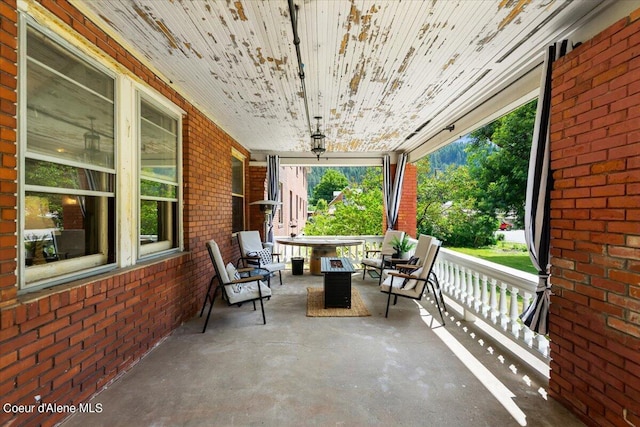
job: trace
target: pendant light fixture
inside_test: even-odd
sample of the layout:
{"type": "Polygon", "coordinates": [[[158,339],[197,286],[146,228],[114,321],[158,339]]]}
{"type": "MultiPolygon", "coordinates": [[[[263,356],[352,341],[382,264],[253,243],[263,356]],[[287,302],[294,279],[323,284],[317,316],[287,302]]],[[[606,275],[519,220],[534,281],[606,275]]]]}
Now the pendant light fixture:
{"type": "Polygon", "coordinates": [[[313,117],[317,120],[317,124],[316,131],[311,134],[312,146],[311,151],[317,156],[318,162],[320,157],[320,156],[326,152],[325,141],[325,135],[321,133],[319,126],[320,126],[320,120],[323,118],[320,116],[313,117]]]}

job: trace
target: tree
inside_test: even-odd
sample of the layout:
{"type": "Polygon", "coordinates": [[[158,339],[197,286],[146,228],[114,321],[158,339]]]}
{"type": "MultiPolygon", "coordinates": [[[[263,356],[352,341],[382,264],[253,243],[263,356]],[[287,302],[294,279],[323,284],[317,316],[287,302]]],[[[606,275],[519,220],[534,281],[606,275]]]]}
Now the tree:
{"type": "Polygon", "coordinates": [[[458,166],[465,165],[467,161],[467,156],[466,147],[468,143],[467,139],[465,138],[447,145],[428,155],[429,162],[431,166],[431,170],[435,172],[445,170],[448,166],[453,164],[458,166]]]}
{"type": "Polygon", "coordinates": [[[498,212],[508,213],[514,211],[516,218],[515,222],[517,226],[521,226],[523,221],[529,156],[534,126],[537,102],[532,101],[489,125],[471,133],[472,143],[468,146],[470,177],[477,182],[476,208],[487,215],[494,215],[498,212]]]}
{"type": "Polygon", "coordinates": [[[418,210],[417,227],[419,233],[432,235],[443,241],[446,245],[476,247],[488,245],[495,243],[493,232],[497,226],[497,221],[493,215],[487,215],[475,209],[477,202],[473,195],[477,193],[476,182],[469,176],[469,167],[451,165],[443,172],[430,174],[430,163],[425,159],[418,162],[418,210]]]}
{"type": "Polygon", "coordinates": [[[347,179],[349,183],[361,183],[363,178],[367,171],[368,167],[354,166],[328,167],[318,166],[314,166],[309,168],[307,176],[308,188],[308,195],[311,200],[313,194],[313,190],[318,184],[327,170],[329,169],[333,169],[343,174],[347,179]]]}
{"type": "Polygon", "coordinates": [[[316,205],[320,199],[330,202],[333,198],[334,191],[341,191],[350,184],[347,179],[342,173],[332,169],[328,169],[325,173],[317,186],[313,189],[313,196],[310,202],[311,205],[316,205]]]}
{"type": "Polygon", "coordinates": [[[381,168],[369,168],[365,174],[362,184],[354,184],[343,191],[343,201],[333,204],[331,211],[327,202],[323,199],[319,199],[314,215],[310,218],[304,229],[305,235],[379,235],[382,231],[382,211],[383,207],[382,196],[382,177],[381,168]]]}

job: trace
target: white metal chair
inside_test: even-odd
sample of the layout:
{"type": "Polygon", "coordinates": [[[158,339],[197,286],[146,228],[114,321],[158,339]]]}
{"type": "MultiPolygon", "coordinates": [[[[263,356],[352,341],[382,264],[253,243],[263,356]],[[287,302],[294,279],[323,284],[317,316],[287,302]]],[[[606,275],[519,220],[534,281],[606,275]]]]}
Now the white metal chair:
{"type": "Polygon", "coordinates": [[[237,271],[232,263],[225,265],[218,245],[214,240],[210,240],[206,244],[212,263],[214,267],[215,275],[211,278],[200,315],[201,318],[208,300],[210,305],[204,326],[202,332],[205,332],[217,294],[221,292],[223,297],[227,302],[229,306],[234,305],[240,306],[245,302],[253,302],[254,311],[256,309],[256,301],[260,302],[263,320],[263,324],[266,324],[266,318],[264,310],[263,299],[272,297],[271,289],[263,282],[264,276],[260,275],[255,275],[247,277],[241,277],[235,274],[237,271]],[[213,295],[210,294],[216,277],[218,280],[218,285],[213,290],[213,295]]]}
{"type": "Polygon", "coordinates": [[[380,286],[380,290],[388,295],[385,317],[387,317],[392,294],[394,297],[394,306],[397,302],[397,297],[403,297],[418,300],[422,298],[425,290],[428,290],[428,285],[431,285],[435,300],[443,325],[445,324],[443,313],[446,308],[437,277],[433,271],[434,264],[442,242],[436,239],[432,239],[425,259],[421,266],[416,270],[409,274],[398,271],[390,271],[387,277],[380,286]]]}
{"type": "MultiPolygon", "coordinates": [[[[281,273],[286,267],[285,263],[280,262],[280,253],[272,253],[271,247],[262,243],[259,232],[257,231],[242,231],[237,233],[237,238],[240,249],[240,253],[241,257],[238,264],[242,264],[243,267],[251,267],[266,270],[273,276],[278,271],[280,283],[282,286],[282,278],[281,273]]],[[[270,286],[270,279],[267,284],[270,286]]]]}
{"type": "Polygon", "coordinates": [[[393,247],[394,239],[402,240],[405,234],[403,231],[395,230],[387,230],[383,239],[381,249],[377,250],[365,250],[365,257],[361,262],[363,269],[363,281],[365,277],[367,269],[375,271],[379,274],[379,284],[381,281],[382,271],[386,265],[386,260],[391,258],[395,253],[396,251],[393,247]],[[376,255],[374,257],[370,255],[376,255]]]}

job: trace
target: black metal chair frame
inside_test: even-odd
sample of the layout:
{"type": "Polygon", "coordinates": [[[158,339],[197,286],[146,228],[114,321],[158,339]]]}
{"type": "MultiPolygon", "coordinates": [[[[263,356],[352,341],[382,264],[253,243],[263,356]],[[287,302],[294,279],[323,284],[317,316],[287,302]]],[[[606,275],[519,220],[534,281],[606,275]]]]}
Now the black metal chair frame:
{"type": "MultiPolygon", "coordinates": [[[[207,327],[215,300],[219,291],[221,292],[223,300],[226,300],[229,306],[236,305],[239,307],[245,302],[252,302],[253,304],[254,311],[257,310],[256,304],[256,300],[259,300],[262,312],[263,324],[266,324],[266,319],[263,302],[265,298],[269,299],[271,296],[262,296],[262,291],[259,282],[264,279],[264,275],[258,275],[243,277],[239,279],[233,280],[228,283],[223,283],[214,256],[213,251],[208,242],[207,247],[214,268],[215,274],[211,279],[206,293],[204,302],[201,310],[200,317],[202,317],[208,300],[210,301],[210,305],[202,332],[203,334],[205,332],[207,327]],[[226,293],[225,286],[235,284],[239,284],[252,282],[254,281],[258,282],[258,291],[259,297],[231,304],[226,293]],[[211,295],[212,286],[217,278],[218,284],[213,290],[213,295],[211,295]]],[[[237,270],[241,273],[246,273],[252,270],[252,268],[237,270]]]]}
{"type": "MultiPolygon", "coordinates": [[[[243,247],[238,236],[237,240],[241,256],[236,263],[237,268],[241,265],[245,268],[253,267],[259,269],[269,271],[262,266],[262,259],[258,256],[243,255],[243,247]]],[[[273,259],[280,263],[280,253],[275,253],[271,252],[272,259],[273,259]]],[[[275,272],[271,272],[267,278],[267,284],[270,288],[271,277],[275,275],[275,272]]],[[[278,270],[280,284],[282,287],[282,271],[278,270]]]]}
{"type": "Polygon", "coordinates": [[[369,254],[377,253],[381,253],[381,267],[380,268],[368,265],[363,263],[362,265],[363,269],[363,281],[365,278],[367,268],[371,271],[376,271],[378,274],[379,286],[382,281],[382,273],[385,268],[391,266],[393,258],[393,254],[382,254],[382,251],[378,249],[365,250],[365,258],[369,258],[369,254]]]}
{"type": "MultiPolygon", "coordinates": [[[[393,292],[394,289],[392,285],[389,286],[389,290],[381,290],[381,292],[388,294],[387,304],[385,314],[385,318],[388,317],[389,308],[392,294],[394,297],[393,305],[396,305],[398,297],[402,297],[420,301],[425,291],[429,292],[429,284],[433,292],[435,301],[443,324],[445,324],[443,313],[443,310],[447,310],[438,279],[433,269],[440,247],[438,246],[432,263],[429,267],[429,273],[424,277],[419,277],[414,275],[393,271],[388,273],[390,276],[397,277],[404,279],[411,279],[424,282],[424,286],[418,297],[400,294],[393,292]]],[[[414,268],[417,266],[409,265],[398,265],[398,267],[410,267],[414,268]]]]}
{"type": "MultiPolygon", "coordinates": [[[[243,268],[246,269],[260,269],[265,271],[269,271],[269,275],[266,277],[268,286],[270,289],[271,278],[275,273],[268,270],[262,266],[262,262],[260,256],[241,256],[235,264],[239,271],[243,268]]],[[[271,253],[272,257],[277,260],[278,264],[280,261],[280,253],[271,253]]],[[[282,287],[282,281],[281,270],[278,270],[280,284],[282,287]]]]}

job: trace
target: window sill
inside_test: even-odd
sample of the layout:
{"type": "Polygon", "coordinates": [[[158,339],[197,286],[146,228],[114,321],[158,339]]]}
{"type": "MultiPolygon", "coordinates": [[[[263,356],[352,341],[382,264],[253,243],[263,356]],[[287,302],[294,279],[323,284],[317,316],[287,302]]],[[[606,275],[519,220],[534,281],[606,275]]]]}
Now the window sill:
{"type": "Polygon", "coordinates": [[[16,303],[3,308],[7,309],[16,306],[36,302],[42,299],[59,293],[63,293],[73,289],[78,288],[116,276],[128,273],[133,271],[145,269],[156,264],[160,264],[172,259],[183,258],[187,261],[191,258],[191,252],[183,252],[170,253],[168,255],[138,262],[136,265],[123,268],[115,268],[106,272],[70,281],[64,284],[54,285],[50,287],[31,291],[27,289],[21,294],[19,294],[16,303]]]}

